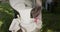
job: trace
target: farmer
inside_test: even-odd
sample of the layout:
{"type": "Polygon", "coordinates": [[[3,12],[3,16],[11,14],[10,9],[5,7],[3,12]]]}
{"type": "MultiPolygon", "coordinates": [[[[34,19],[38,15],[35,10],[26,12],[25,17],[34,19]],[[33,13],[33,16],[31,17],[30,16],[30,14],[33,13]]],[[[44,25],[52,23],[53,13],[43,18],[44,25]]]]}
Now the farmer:
{"type": "Polygon", "coordinates": [[[36,6],[32,7],[33,2],[29,0],[10,0],[10,4],[12,7],[14,9],[20,14],[16,16],[19,18],[13,19],[13,20],[10,26],[9,31],[16,32],[39,32],[39,30],[40,30],[42,26],[41,27],[42,23],[41,12],[41,7],[42,5],[40,0],[36,0],[36,5],[34,4],[36,6]],[[20,16],[19,17],[19,15],[20,15],[20,16]]]}

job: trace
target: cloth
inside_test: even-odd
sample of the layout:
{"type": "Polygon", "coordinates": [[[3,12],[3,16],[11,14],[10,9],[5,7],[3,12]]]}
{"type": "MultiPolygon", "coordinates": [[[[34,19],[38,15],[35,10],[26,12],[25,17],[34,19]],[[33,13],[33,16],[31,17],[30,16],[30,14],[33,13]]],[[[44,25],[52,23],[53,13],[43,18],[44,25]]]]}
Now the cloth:
{"type": "MultiPolygon", "coordinates": [[[[35,20],[33,19],[29,20],[32,22],[28,23],[23,23],[18,21],[20,20],[16,19],[13,19],[13,20],[10,26],[9,31],[10,31],[14,32],[12,31],[17,32],[21,27],[20,26],[21,26],[26,29],[27,32],[31,32],[35,30],[37,29],[35,28],[41,29],[42,25],[41,27],[42,23],[41,21],[37,21],[37,23],[33,21],[35,20]],[[19,24],[20,24],[20,25],[19,25],[19,24]]],[[[23,31],[25,31],[24,28],[23,31]]]]}
{"type": "Polygon", "coordinates": [[[13,31],[12,32],[14,31],[17,32],[20,28],[19,24],[20,24],[18,19],[13,19],[13,20],[9,28],[9,31],[13,31]]]}
{"type": "MultiPolygon", "coordinates": [[[[30,18],[31,15],[30,14],[32,8],[30,7],[31,5],[30,3],[28,3],[29,1],[26,3],[25,0],[10,0],[10,3],[13,8],[18,11],[21,17],[20,19],[13,19],[12,23],[11,24],[9,30],[13,32],[14,31],[17,32],[22,27],[23,28],[26,29],[27,32],[31,32],[37,29],[36,28],[41,29],[42,26],[41,25],[42,25],[42,22],[40,18],[37,23],[34,22],[34,19],[30,18]],[[25,4],[28,4],[28,7],[25,6],[25,4]],[[21,25],[19,26],[19,24],[21,25]],[[22,26],[20,27],[20,26],[22,26]]],[[[39,16],[40,17],[40,16],[39,16]]]]}
{"type": "Polygon", "coordinates": [[[18,11],[22,9],[24,9],[28,7],[28,8],[32,8],[32,1],[28,0],[9,0],[10,4],[12,7],[13,8],[18,11]]]}

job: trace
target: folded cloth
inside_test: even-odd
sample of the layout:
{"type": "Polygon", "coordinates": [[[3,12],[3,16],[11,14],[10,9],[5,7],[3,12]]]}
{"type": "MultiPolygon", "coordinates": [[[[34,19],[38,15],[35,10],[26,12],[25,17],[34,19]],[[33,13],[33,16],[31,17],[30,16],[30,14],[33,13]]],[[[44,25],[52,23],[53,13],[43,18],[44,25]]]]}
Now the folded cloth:
{"type": "Polygon", "coordinates": [[[12,32],[14,31],[17,32],[20,28],[19,24],[20,24],[18,20],[19,19],[13,19],[13,20],[10,26],[9,31],[13,31],[12,32]]]}
{"type": "Polygon", "coordinates": [[[36,28],[41,29],[42,26],[41,25],[42,25],[42,22],[40,20],[37,21],[37,23],[34,22],[34,19],[30,19],[31,22],[30,23],[23,23],[21,22],[21,23],[19,22],[20,19],[13,19],[12,23],[11,24],[9,29],[9,31],[16,32],[21,28],[22,29],[22,31],[25,31],[26,30],[27,32],[31,32],[33,31],[36,30],[36,28]],[[24,29],[26,29],[24,30],[24,29]],[[20,25],[19,24],[20,24],[20,25]]]}

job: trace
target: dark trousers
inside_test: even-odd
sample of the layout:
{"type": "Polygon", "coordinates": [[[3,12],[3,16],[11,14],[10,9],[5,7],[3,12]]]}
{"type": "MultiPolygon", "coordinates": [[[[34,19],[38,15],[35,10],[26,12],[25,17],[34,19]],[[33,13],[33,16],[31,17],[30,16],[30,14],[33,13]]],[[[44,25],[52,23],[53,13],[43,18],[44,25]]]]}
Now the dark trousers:
{"type": "Polygon", "coordinates": [[[47,5],[48,7],[47,8],[48,12],[52,12],[52,5],[53,7],[52,3],[49,4],[48,2],[47,5]]]}

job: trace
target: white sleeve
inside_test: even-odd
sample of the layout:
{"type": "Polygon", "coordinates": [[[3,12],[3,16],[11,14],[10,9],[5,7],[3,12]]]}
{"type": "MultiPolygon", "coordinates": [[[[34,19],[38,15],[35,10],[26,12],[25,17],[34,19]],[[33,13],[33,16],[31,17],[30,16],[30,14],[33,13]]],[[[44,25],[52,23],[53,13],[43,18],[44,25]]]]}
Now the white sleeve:
{"type": "Polygon", "coordinates": [[[18,31],[20,29],[19,22],[18,23],[17,19],[13,19],[13,20],[9,28],[9,31],[18,31]]]}

